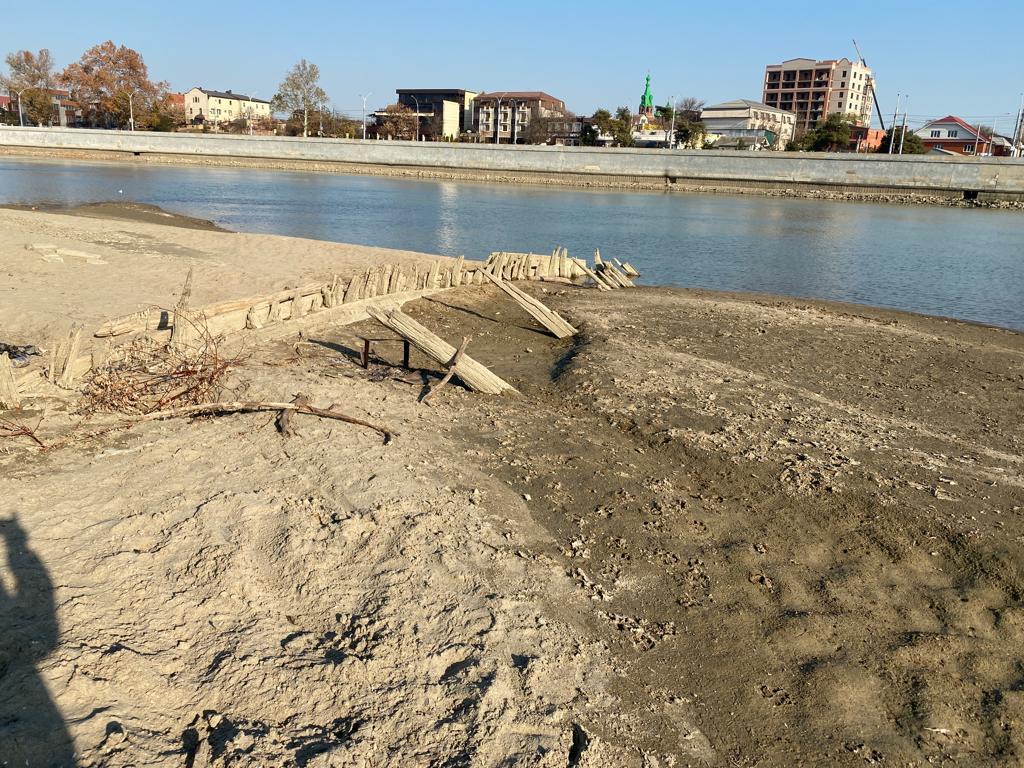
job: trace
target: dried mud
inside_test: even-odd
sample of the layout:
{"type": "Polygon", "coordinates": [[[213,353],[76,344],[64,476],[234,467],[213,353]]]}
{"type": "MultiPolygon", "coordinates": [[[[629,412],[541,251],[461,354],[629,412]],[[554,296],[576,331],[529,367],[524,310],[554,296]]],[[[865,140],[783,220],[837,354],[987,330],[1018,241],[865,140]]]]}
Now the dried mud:
{"type": "MultiPolygon", "coordinates": [[[[1022,603],[1024,336],[996,329],[844,305],[648,288],[611,293],[527,287],[583,330],[575,340],[555,341],[491,287],[454,290],[407,306],[409,312],[451,342],[472,333],[469,353],[520,388],[521,395],[487,399],[450,386],[429,407],[416,402],[438,368],[414,352],[412,373],[392,367],[400,352],[385,345],[368,372],[354,365],[357,325],[258,348],[237,375],[244,396],[277,400],[302,391],[315,403],[391,424],[401,435],[387,447],[374,434],[301,416],[298,438],[282,439],[265,414],[144,425],[43,454],[26,445],[0,445],[0,496],[27,538],[7,548],[8,572],[50,595],[53,611],[14,605],[1,691],[29,691],[39,705],[27,708],[0,694],[0,735],[29,757],[73,743],[80,766],[416,765],[535,766],[1016,765],[1024,758],[1024,611],[1022,603]]],[[[45,441],[74,421],[72,402],[39,402],[45,441]]]]}

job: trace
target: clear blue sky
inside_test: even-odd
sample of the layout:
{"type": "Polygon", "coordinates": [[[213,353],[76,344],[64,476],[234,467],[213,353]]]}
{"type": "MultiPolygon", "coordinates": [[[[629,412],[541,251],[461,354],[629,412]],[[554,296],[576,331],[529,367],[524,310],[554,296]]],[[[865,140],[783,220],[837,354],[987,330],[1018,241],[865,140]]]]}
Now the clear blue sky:
{"type": "Polygon", "coordinates": [[[303,56],[321,67],[323,84],[336,108],[358,113],[361,93],[372,92],[369,107],[393,102],[395,88],[455,87],[476,90],[545,90],[565,100],[571,110],[587,115],[599,106],[637,105],[648,70],[657,103],[665,103],[672,95],[695,96],[711,102],[739,98],[760,99],[763,65],[795,57],[835,58],[855,56],[851,39],[856,38],[876,76],[883,110],[891,117],[897,92],[910,93],[910,122],[952,113],[1009,131],[1024,88],[1023,3],[896,2],[892,3],[728,2],[713,5],[651,0],[645,3],[520,0],[516,3],[384,0],[380,2],[185,0],[100,0],[96,2],[6,2],[2,22],[7,50],[51,48],[60,66],[78,58],[87,47],[111,38],[142,53],[153,77],[169,81],[176,91],[199,86],[271,97],[285,70],[303,56]]]}

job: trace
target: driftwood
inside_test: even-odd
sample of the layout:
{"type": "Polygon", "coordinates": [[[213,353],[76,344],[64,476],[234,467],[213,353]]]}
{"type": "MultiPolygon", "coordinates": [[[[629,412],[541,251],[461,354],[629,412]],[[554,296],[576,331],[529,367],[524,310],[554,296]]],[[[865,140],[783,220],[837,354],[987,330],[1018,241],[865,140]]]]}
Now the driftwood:
{"type": "Polygon", "coordinates": [[[7,353],[4,353],[0,355],[0,409],[11,408],[19,408],[21,403],[18,388],[13,376],[13,366],[7,353]]]}
{"type": "Polygon", "coordinates": [[[568,338],[579,332],[555,312],[536,299],[511,284],[504,281],[492,274],[486,272],[486,277],[514,300],[557,338],[568,338]]]}
{"type": "Polygon", "coordinates": [[[259,401],[231,401],[215,403],[192,405],[150,413],[129,419],[133,423],[161,420],[173,418],[273,411],[293,411],[367,427],[383,435],[386,443],[399,434],[386,427],[330,410],[320,409],[307,404],[259,401]]]}
{"type": "MultiPolygon", "coordinates": [[[[289,409],[280,411],[275,421],[275,425],[278,431],[285,437],[293,437],[296,433],[291,424],[291,416],[296,411],[289,409]]],[[[298,408],[309,407],[309,399],[307,395],[300,393],[293,398],[292,402],[298,408]]]]}
{"type": "Polygon", "coordinates": [[[422,402],[429,403],[429,399],[448,384],[456,372],[456,368],[462,360],[466,349],[472,337],[467,335],[463,340],[449,364],[448,370],[444,376],[436,386],[432,387],[428,393],[423,397],[422,402]]]}
{"type": "Polygon", "coordinates": [[[604,266],[603,273],[608,274],[612,274],[625,287],[635,287],[634,283],[612,263],[605,262],[604,266]]]}
{"type": "Polygon", "coordinates": [[[640,277],[640,272],[635,268],[628,262],[624,262],[621,264],[621,268],[624,273],[630,277],[640,277]]]}
{"type": "Polygon", "coordinates": [[[581,259],[574,259],[574,262],[581,271],[594,282],[599,290],[607,291],[612,290],[612,287],[600,276],[586,265],[585,261],[581,259]]]}
{"type": "Polygon", "coordinates": [[[65,340],[54,346],[48,376],[50,382],[64,389],[69,389],[73,387],[76,371],[76,364],[81,342],[82,326],[74,325],[70,330],[68,336],[65,340]]]}
{"type": "MultiPolygon", "coordinates": [[[[451,345],[414,320],[397,309],[388,310],[372,305],[365,308],[371,317],[408,340],[421,351],[440,364],[446,366],[452,361],[457,350],[451,345]]],[[[515,391],[513,387],[492,372],[485,366],[467,355],[463,355],[455,369],[455,373],[466,386],[472,390],[488,394],[499,394],[506,390],[515,391]]]]}

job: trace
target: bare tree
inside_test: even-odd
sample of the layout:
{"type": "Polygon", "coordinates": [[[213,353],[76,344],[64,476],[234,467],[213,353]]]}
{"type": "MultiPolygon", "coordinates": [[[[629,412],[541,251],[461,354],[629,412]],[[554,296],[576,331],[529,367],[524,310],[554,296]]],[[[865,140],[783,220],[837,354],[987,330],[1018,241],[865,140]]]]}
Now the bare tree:
{"type": "Polygon", "coordinates": [[[396,103],[386,107],[377,118],[377,134],[399,139],[414,139],[416,132],[417,116],[410,108],[400,103],[396,103]]]}
{"type": "Polygon", "coordinates": [[[19,107],[30,121],[39,125],[52,120],[53,114],[50,90],[53,86],[53,61],[49,49],[41,49],[37,54],[24,49],[7,55],[5,59],[9,71],[8,75],[0,76],[0,85],[13,94],[18,94],[19,107]]]}
{"type": "Polygon", "coordinates": [[[303,115],[303,137],[309,137],[309,113],[323,109],[329,98],[319,83],[320,72],[318,66],[301,59],[286,75],[279,87],[278,92],[271,101],[272,109],[277,112],[284,112],[291,114],[298,112],[303,115]]]}

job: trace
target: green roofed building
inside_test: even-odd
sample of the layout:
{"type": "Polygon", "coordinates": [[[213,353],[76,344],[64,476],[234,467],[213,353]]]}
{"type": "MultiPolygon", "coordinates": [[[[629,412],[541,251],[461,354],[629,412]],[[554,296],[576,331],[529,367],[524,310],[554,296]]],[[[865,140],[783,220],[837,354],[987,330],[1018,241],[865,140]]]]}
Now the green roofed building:
{"type": "Polygon", "coordinates": [[[655,110],[653,97],[650,85],[651,77],[649,73],[646,77],[645,89],[641,99],[638,114],[650,117],[654,115],[655,110]]]}

